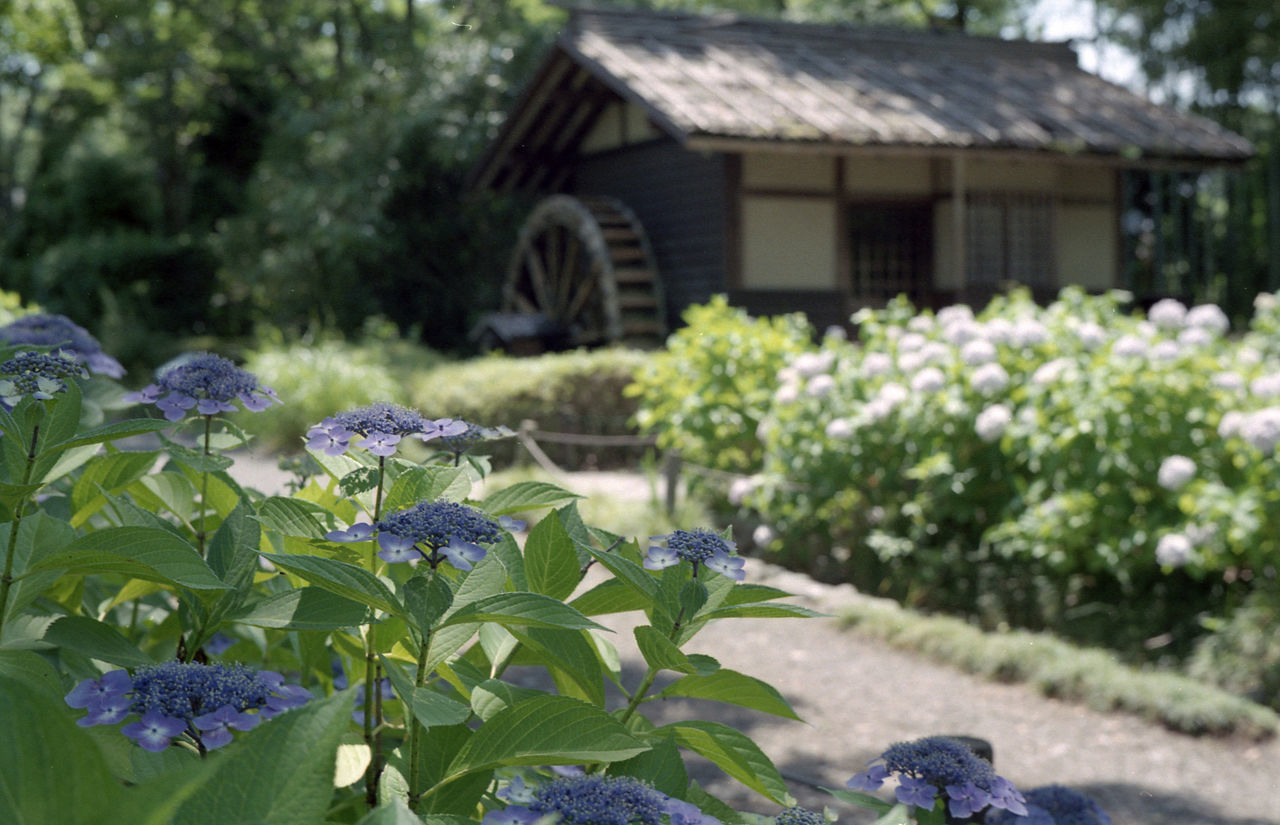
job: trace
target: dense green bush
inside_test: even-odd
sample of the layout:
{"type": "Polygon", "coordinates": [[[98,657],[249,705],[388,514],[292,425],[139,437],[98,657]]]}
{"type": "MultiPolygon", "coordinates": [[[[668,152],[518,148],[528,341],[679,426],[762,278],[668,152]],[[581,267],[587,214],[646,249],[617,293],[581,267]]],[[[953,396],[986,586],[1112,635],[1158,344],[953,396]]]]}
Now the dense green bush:
{"type": "Polygon", "coordinates": [[[762,450],[755,431],[770,407],[778,373],[792,357],[803,351],[812,341],[812,329],[801,314],[752,319],[741,309],[729,306],[725,296],[715,296],[708,305],[688,307],[682,316],[686,325],[669,338],[666,350],[650,361],[626,393],[639,399],[636,421],[643,431],[654,433],[661,448],[679,450],[687,461],[725,472],[753,472],[761,468],[762,450]]]}
{"type": "MultiPolygon", "coordinates": [[[[410,402],[431,417],[458,417],[487,426],[503,425],[516,430],[524,420],[532,420],[544,431],[596,435],[634,435],[630,422],[637,404],[622,392],[653,355],[630,349],[606,349],[541,355],[536,358],[491,356],[448,364],[415,375],[408,388],[410,402]]],[[[570,468],[633,465],[643,452],[634,447],[596,447],[542,443],[543,447],[556,462],[570,468]]],[[[524,453],[511,442],[493,444],[490,452],[502,460],[524,453]]]]}
{"type": "MultiPolygon", "coordinates": [[[[1272,296],[1261,298],[1252,332],[1241,338],[1225,338],[1226,318],[1213,306],[1189,310],[1172,301],[1155,306],[1147,319],[1124,312],[1121,293],[1092,297],[1071,288],[1049,307],[1038,307],[1022,292],[998,299],[977,318],[966,306],[921,313],[904,300],[859,315],[860,343],[828,338],[761,382],[772,395],[766,407],[744,399],[738,415],[761,417],[761,427],[742,428],[764,456],[761,472],[734,485],[730,497],[763,525],[758,537],[793,565],[913,604],[962,612],[993,624],[1006,621],[1113,644],[1140,655],[1148,648],[1183,656],[1203,630],[1199,615],[1224,611],[1252,587],[1272,587],[1280,533],[1277,444],[1280,439],[1280,365],[1268,330],[1276,310],[1272,296]]],[[[662,396],[652,384],[647,415],[690,402],[692,381],[662,396]]],[[[682,365],[710,383],[719,378],[700,357],[684,355],[682,365]]],[[[696,325],[684,334],[697,341],[696,325]]]]}

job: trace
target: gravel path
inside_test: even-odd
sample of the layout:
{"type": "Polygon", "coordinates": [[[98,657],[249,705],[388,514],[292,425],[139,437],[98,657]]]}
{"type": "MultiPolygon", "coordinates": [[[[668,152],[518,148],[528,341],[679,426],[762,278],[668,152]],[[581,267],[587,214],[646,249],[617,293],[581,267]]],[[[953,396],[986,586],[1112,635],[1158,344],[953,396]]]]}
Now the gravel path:
{"type": "MultiPolygon", "coordinates": [[[[843,823],[868,823],[875,817],[814,790],[814,786],[838,787],[892,742],[935,734],[966,734],[992,742],[997,770],[1022,788],[1059,782],[1082,790],[1099,801],[1117,825],[1280,825],[1280,741],[1185,736],[1127,714],[1095,712],[1081,705],[1045,698],[1028,686],[993,683],[901,651],[841,627],[835,619],[739,619],[710,625],[686,649],[715,656],[724,666],[761,678],[778,688],[806,723],[694,700],[666,700],[644,706],[646,714],[657,723],[692,717],[721,721],[750,735],[783,771],[801,804],[818,809],[829,804],[843,823]]],[[[847,586],[834,587],[749,559],[748,581],[772,584],[796,595],[796,602],[833,615],[860,595],[847,586]]],[[[741,809],[774,814],[777,809],[715,770],[692,760],[693,775],[713,793],[741,809]]],[[[631,489],[648,501],[649,483],[624,474],[574,474],[566,485],[584,494],[604,489],[624,495],[631,489]]],[[[631,639],[632,617],[614,616],[601,621],[617,631],[626,683],[636,684],[644,667],[631,639]]],[[[285,478],[268,460],[241,457],[234,472],[245,482],[263,490],[277,490],[285,478]]]]}

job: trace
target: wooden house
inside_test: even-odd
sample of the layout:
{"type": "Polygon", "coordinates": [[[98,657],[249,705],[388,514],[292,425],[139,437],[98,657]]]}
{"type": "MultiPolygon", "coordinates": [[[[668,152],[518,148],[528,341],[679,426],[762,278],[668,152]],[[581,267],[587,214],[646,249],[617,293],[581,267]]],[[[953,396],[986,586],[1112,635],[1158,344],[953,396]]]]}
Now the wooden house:
{"type": "Polygon", "coordinates": [[[846,322],[851,312],[906,292],[919,306],[964,301],[977,304],[1014,281],[1047,295],[1070,283],[1097,290],[1119,285],[1123,172],[1139,167],[1197,168],[1242,162],[1254,152],[1249,142],[1207,120],[1163,107],[1081,70],[1069,44],[1002,40],[945,31],[800,24],[767,19],[596,9],[577,9],[473,173],[475,186],[542,196],[519,239],[507,285],[508,310],[539,312],[574,328],[581,343],[659,333],[687,305],[720,292],[757,315],[803,309],[818,326],[846,322]]]}

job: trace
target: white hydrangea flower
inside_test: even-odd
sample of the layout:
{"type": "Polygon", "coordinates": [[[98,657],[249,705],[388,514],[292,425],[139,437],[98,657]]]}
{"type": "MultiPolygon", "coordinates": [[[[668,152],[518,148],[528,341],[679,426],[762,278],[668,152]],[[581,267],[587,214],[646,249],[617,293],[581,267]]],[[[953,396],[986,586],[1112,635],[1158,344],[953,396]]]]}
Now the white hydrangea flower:
{"type": "Polygon", "coordinates": [[[1223,414],[1218,425],[1218,433],[1221,438],[1226,439],[1237,437],[1241,435],[1246,416],[1244,413],[1232,410],[1223,414]]]}
{"type": "Polygon", "coordinates": [[[848,339],[848,332],[844,327],[837,325],[829,325],[824,332],[824,338],[836,341],[844,341],[848,339]]]}
{"type": "Polygon", "coordinates": [[[825,432],[826,436],[833,440],[847,440],[854,434],[854,427],[851,421],[846,418],[834,418],[826,425],[825,432]]]}
{"type": "Polygon", "coordinates": [[[984,365],[997,359],[997,350],[994,344],[983,338],[976,338],[965,343],[961,348],[960,357],[966,363],[973,366],[984,365]]]}
{"type": "Polygon", "coordinates": [[[866,403],[863,408],[863,414],[870,423],[878,422],[887,418],[893,411],[895,404],[889,400],[878,396],[876,396],[866,403]]]}
{"type": "Polygon", "coordinates": [[[1250,346],[1242,346],[1236,352],[1236,358],[1242,365],[1253,366],[1259,364],[1263,359],[1262,353],[1250,346]]]}
{"type": "Polygon", "coordinates": [[[1246,415],[1240,427],[1239,435],[1257,449],[1266,454],[1272,454],[1280,442],[1280,407],[1268,407],[1246,415]]]}
{"type": "Polygon", "coordinates": [[[1188,457],[1180,455],[1172,455],[1163,460],[1158,470],[1157,481],[1160,486],[1171,491],[1175,491],[1186,485],[1195,476],[1197,468],[1195,462],[1188,457]]]}
{"type": "Polygon", "coordinates": [[[917,350],[903,353],[898,357],[898,368],[904,373],[913,373],[921,367],[927,362],[926,354],[921,351],[917,350]]]}
{"type": "Polygon", "coordinates": [[[1257,377],[1250,382],[1250,391],[1254,396],[1265,399],[1280,396],[1280,373],[1274,373],[1257,377]]]}
{"type": "Polygon", "coordinates": [[[975,421],[975,431],[984,442],[991,442],[1000,438],[1012,421],[1012,413],[1006,405],[994,405],[984,409],[977,417],[975,421]]]}
{"type": "Polygon", "coordinates": [[[931,393],[939,391],[946,386],[946,379],[942,371],[934,367],[927,367],[922,369],[911,378],[911,389],[918,393],[931,393]]]}
{"type": "Polygon", "coordinates": [[[1211,377],[1210,382],[1213,387],[1234,392],[1243,390],[1245,386],[1245,379],[1240,374],[1229,371],[1223,371],[1215,374],[1211,377]]]}
{"type": "Polygon", "coordinates": [[[945,327],[949,324],[959,321],[972,321],[974,317],[973,311],[968,305],[961,304],[947,306],[939,310],[936,315],[936,320],[939,326],[945,327]]]}
{"type": "Polygon", "coordinates": [[[800,390],[799,386],[793,383],[786,383],[779,387],[775,393],[774,398],[775,403],[782,404],[790,404],[795,402],[799,397],[800,390]]]}
{"type": "Polygon", "coordinates": [[[1202,329],[1213,334],[1220,335],[1226,333],[1230,326],[1228,318],[1221,308],[1214,304],[1202,304],[1191,308],[1186,314],[1185,323],[1187,327],[1202,329]]]}
{"type": "Polygon", "coordinates": [[[1136,335],[1123,335],[1112,344],[1111,355],[1122,358],[1140,358],[1146,355],[1149,347],[1146,341],[1136,335]]]}
{"type": "Polygon", "coordinates": [[[798,384],[801,378],[799,373],[794,367],[788,366],[780,369],[775,377],[780,384],[798,384]]]}
{"type": "Polygon", "coordinates": [[[970,374],[970,386],[980,394],[987,395],[1003,391],[1008,385],[1010,379],[1006,370],[999,363],[988,363],[980,366],[970,374]]]}
{"type": "Polygon", "coordinates": [[[1072,365],[1071,360],[1064,358],[1058,358],[1044,363],[1032,374],[1031,382],[1039,386],[1049,386],[1059,382],[1072,365]]]}
{"type": "Polygon", "coordinates": [[[906,353],[918,351],[927,343],[927,339],[919,333],[912,332],[902,335],[897,342],[897,351],[900,353],[906,353]]]}
{"type": "Polygon", "coordinates": [[[1155,553],[1157,562],[1162,566],[1171,567],[1182,567],[1192,559],[1193,547],[1191,542],[1185,535],[1178,533],[1168,533],[1159,539],[1155,553]]]}
{"type": "Polygon", "coordinates": [[[1170,330],[1179,329],[1184,326],[1187,314],[1187,307],[1178,300],[1166,298],[1158,301],[1150,308],[1147,314],[1148,320],[1160,329],[1170,330]]]}
{"type": "Polygon", "coordinates": [[[1179,345],[1193,349],[1204,348],[1212,344],[1215,339],[1213,332],[1201,327],[1187,327],[1180,332],[1177,337],[1177,341],[1179,345]]]}
{"type": "Polygon", "coordinates": [[[961,346],[965,343],[983,337],[983,327],[971,318],[954,320],[944,325],[941,332],[941,337],[955,346],[961,346]]]}
{"type": "Polygon", "coordinates": [[[1015,328],[1012,322],[1002,317],[996,317],[986,322],[983,329],[983,337],[996,344],[1009,344],[1013,342],[1015,333],[1015,328]]]}
{"type": "Polygon", "coordinates": [[[945,365],[950,363],[954,360],[955,350],[950,346],[942,342],[936,341],[929,341],[919,352],[924,359],[925,363],[939,365],[945,365]]]}
{"type": "Polygon", "coordinates": [[[895,382],[888,382],[880,388],[876,397],[888,401],[891,405],[896,405],[904,402],[910,398],[910,392],[902,385],[895,382]]]}
{"type": "Polygon", "coordinates": [[[1040,322],[1032,318],[1023,317],[1017,320],[1014,325],[1012,344],[1021,347],[1030,347],[1042,344],[1049,339],[1048,329],[1040,322]]]}
{"type": "Polygon", "coordinates": [[[814,353],[802,353],[793,359],[791,366],[801,377],[810,378],[830,371],[834,363],[835,352],[828,350],[814,353]]]}
{"type": "Polygon", "coordinates": [[[870,352],[865,355],[860,366],[860,373],[865,379],[886,374],[892,371],[893,367],[892,357],[886,353],[880,352],[870,352]]]}
{"type": "Polygon", "coordinates": [[[823,373],[810,378],[805,391],[810,397],[817,398],[823,398],[830,394],[836,387],[836,381],[831,375],[823,373]]]}
{"type": "Polygon", "coordinates": [[[763,524],[756,527],[752,534],[752,538],[753,544],[759,547],[767,546],[775,540],[776,535],[772,528],[763,524]]]}
{"type": "Polygon", "coordinates": [[[1164,340],[1156,343],[1150,350],[1150,356],[1153,361],[1170,361],[1177,360],[1182,354],[1181,348],[1177,341],[1164,340]]]}
{"type": "Polygon", "coordinates": [[[1074,329],[1083,349],[1090,351],[1096,350],[1107,341],[1107,332],[1103,327],[1093,321],[1087,321],[1079,324],[1074,329]]]}
{"type": "Polygon", "coordinates": [[[1199,547],[1213,540],[1216,536],[1218,532],[1218,525],[1210,523],[1205,525],[1191,525],[1187,526],[1184,532],[1188,539],[1194,547],[1199,547]]]}
{"type": "Polygon", "coordinates": [[[917,315],[908,320],[907,326],[908,330],[920,333],[929,333],[934,327],[934,322],[933,318],[927,315],[917,315]]]}
{"type": "Polygon", "coordinates": [[[1280,292],[1274,294],[1262,292],[1256,295],[1253,303],[1255,310],[1262,311],[1274,309],[1280,305],[1280,292]]]}

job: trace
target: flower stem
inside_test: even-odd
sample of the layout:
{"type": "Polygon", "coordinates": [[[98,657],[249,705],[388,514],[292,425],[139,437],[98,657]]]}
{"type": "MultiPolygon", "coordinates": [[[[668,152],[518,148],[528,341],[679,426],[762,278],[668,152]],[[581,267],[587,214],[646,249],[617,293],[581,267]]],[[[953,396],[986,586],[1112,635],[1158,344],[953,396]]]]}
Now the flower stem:
{"type": "MultiPolygon", "coordinates": [[[[373,625],[365,626],[365,702],[363,718],[363,732],[365,741],[371,751],[371,759],[365,775],[365,791],[366,803],[370,809],[377,808],[377,785],[383,767],[381,727],[381,707],[379,686],[380,674],[376,659],[373,625]]],[[[377,483],[372,521],[375,525],[380,520],[385,474],[385,457],[379,456],[377,483]]],[[[376,538],[370,538],[369,571],[376,575],[378,562],[376,538]]]]}
{"type": "MultiPolygon", "coordinates": [[[[201,471],[202,481],[200,503],[200,519],[196,534],[198,548],[201,558],[205,557],[205,552],[207,512],[208,471],[206,467],[201,471]]],[[[203,456],[207,458],[211,455],[211,431],[212,415],[205,415],[205,427],[203,443],[203,456]]]]}
{"type": "MultiPolygon", "coordinates": [[[[418,756],[422,727],[413,713],[411,696],[406,707],[407,723],[409,727],[408,744],[409,775],[408,780],[410,809],[416,813],[419,800],[422,795],[419,791],[419,760],[418,756]]],[[[425,628],[423,632],[423,637],[419,651],[417,671],[415,679],[415,687],[425,687],[426,671],[431,635],[430,628],[425,628]]]]}
{"type": "MultiPolygon", "coordinates": [[[[20,524],[25,512],[29,498],[24,496],[15,508],[13,521],[11,523],[8,543],[6,548],[3,574],[0,578],[0,640],[2,638],[9,597],[13,581],[13,566],[20,524]]],[[[36,460],[39,431],[39,423],[33,426],[32,435],[21,483],[24,487],[30,483],[31,475],[36,460]]]]}
{"type": "MultiPolygon", "coordinates": [[[[643,702],[647,693],[652,686],[659,669],[651,665],[647,669],[644,677],[636,690],[631,696],[627,706],[618,719],[624,726],[634,714],[639,705],[643,702]]],[[[684,607],[682,606],[668,635],[669,640],[674,644],[682,624],[684,612],[684,607]]]]}

